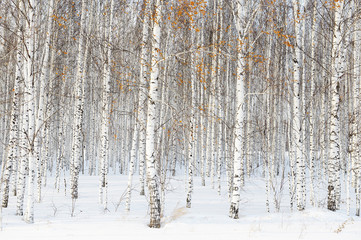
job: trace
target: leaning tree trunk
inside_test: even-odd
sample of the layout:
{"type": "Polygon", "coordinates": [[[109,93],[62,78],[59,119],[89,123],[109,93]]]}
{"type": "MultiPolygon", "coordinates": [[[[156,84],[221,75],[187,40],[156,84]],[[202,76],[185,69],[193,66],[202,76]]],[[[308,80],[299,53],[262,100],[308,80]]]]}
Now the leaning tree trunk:
{"type": "MultiPolygon", "coordinates": [[[[5,173],[2,176],[2,180],[4,185],[2,192],[2,207],[6,208],[8,206],[10,183],[11,174],[15,175],[15,171],[16,161],[18,161],[19,143],[18,139],[19,135],[20,128],[19,123],[20,105],[20,99],[19,94],[22,77],[22,58],[23,54],[22,52],[23,46],[22,41],[19,37],[17,40],[16,58],[15,73],[15,78],[13,90],[12,104],[12,108],[10,118],[10,123],[9,144],[7,158],[3,162],[3,167],[2,171],[5,173]]],[[[19,30],[18,33],[22,33],[19,30]]]]}

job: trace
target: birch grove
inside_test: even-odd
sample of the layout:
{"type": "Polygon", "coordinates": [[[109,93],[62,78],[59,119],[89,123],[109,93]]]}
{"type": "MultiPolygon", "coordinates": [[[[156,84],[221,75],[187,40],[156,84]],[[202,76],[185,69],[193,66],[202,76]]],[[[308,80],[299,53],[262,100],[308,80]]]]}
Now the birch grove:
{"type": "Polygon", "coordinates": [[[111,210],[108,195],[109,176],[124,175],[128,180],[123,193],[119,192],[119,203],[114,203],[117,209],[123,207],[131,215],[133,194],[141,195],[147,205],[150,228],[159,228],[165,220],[167,193],[171,190],[170,179],[177,179],[184,182],[184,197],[178,201],[187,208],[196,208],[198,187],[212,189],[229,200],[229,217],[233,219],[242,218],[243,188],[254,179],[263,179],[265,194],[265,212],[280,212],[281,205],[291,210],[304,211],[312,206],[337,211],[345,208],[349,215],[360,215],[361,201],[360,115],[361,53],[361,4],[355,0],[312,1],[300,0],[279,1],[213,0],[176,0],[104,1],[92,0],[66,1],[2,0],[0,7],[0,129],[1,133],[0,158],[0,221],[2,208],[16,207],[16,214],[29,223],[36,222],[36,205],[41,203],[44,194],[42,190],[48,179],[54,179],[54,190],[67,196],[72,205],[71,215],[73,217],[77,199],[82,199],[80,177],[87,175],[99,178],[99,202],[105,214],[111,210]]]}

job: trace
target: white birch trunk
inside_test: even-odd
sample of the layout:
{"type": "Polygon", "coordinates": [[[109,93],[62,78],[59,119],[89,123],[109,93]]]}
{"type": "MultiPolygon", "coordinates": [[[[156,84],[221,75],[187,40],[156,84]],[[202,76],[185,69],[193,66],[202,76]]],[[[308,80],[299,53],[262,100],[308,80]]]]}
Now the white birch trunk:
{"type": "Polygon", "coordinates": [[[128,179],[128,183],[126,193],[126,208],[125,206],[126,211],[130,211],[131,196],[132,186],[133,176],[135,169],[136,154],[137,148],[136,150],[137,144],[137,142],[139,134],[138,130],[138,126],[136,122],[136,118],[135,116],[134,132],[133,130],[132,144],[130,160],[129,166],[128,179]]]}
{"type": "MultiPolygon", "coordinates": [[[[206,90],[203,84],[205,75],[204,67],[202,70],[198,73],[201,80],[200,87],[200,106],[201,110],[200,117],[200,125],[199,129],[200,133],[200,138],[199,140],[201,144],[201,160],[200,158],[201,164],[201,182],[202,186],[205,186],[206,169],[207,161],[207,147],[206,149],[207,143],[207,126],[206,128],[207,119],[204,115],[205,103],[205,99],[206,90]]],[[[204,35],[203,31],[204,27],[204,21],[205,20],[201,19],[201,26],[202,28],[200,34],[200,44],[204,44],[204,35]]],[[[204,64],[200,61],[203,57],[203,53],[202,52],[199,56],[199,65],[204,64]]]]}
{"type": "MultiPolygon", "coordinates": [[[[224,106],[223,97],[219,97],[222,99],[218,100],[217,109],[217,119],[216,123],[218,126],[217,150],[217,189],[218,195],[221,195],[221,173],[223,154],[222,149],[223,135],[222,137],[223,131],[224,110],[224,106]]],[[[223,0],[219,0],[219,7],[217,8],[219,20],[218,19],[219,25],[219,37],[218,42],[220,43],[224,40],[223,37],[223,31],[224,33],[223,24],[223,0]]],[[[222,96],[221,92],[223,91],[221,82],[223,82],[221,77],[222,73],[220,65],[221,67],[222,65],[222,61],[221,54],[219,54],[218,59],[218,67],[217,71],[218,81],[217,80],[218,88],[218,95],[222,96]]],[[[220,49],[218,49],[219,51],[220,53],[220,49]]]]}
{"type": "MultiPolygon", "coordinates": [[[[248,178],[250,178],[252,169],[252,156],[253,158],[251,143],[252,130],[251,117],[251,97],[250,94],[247,100],[247,112],[246,131],[246,157],[246,169],[248,178]]],[[[248,82],[248,93],[251,93],[251,79],[249,79],[248,82]]],[[[250,72],[251,70],[251,68],[252,60],[249,60],[248,64],[249,66],[250,72]]]]}
{"type": "MultiPolygon", "coordinates": [[[[188,129],[189,127],[188,144],[188,185],[186,203],[186,207],[189,208],[191,207],[191,203],[193,190],[193,179],[195,159],[194,157],[195,149],[195,135],[196,131],[195,124],[196,126],[195,112],[194,107],[195,109],[196,93],[196,83],[195,60],[195,53],[192,52],[191,55],[191,83],[190,85],[191,97],[189,106],[190,110],[189,122],[188,129]]],[[[192,27],[191,32],[191,39],[193,40],[195,37],[195,31],[192,27]]]]}
{"type": "MultiPolygon", "coordinates": [[[[111,59],[112,54],[111,50],[112,38],[112,29],[114,1],[110,0],[110,9],[106,17],[106,21],[105,22],[107,27],[106,31],[107,45],[107,54],[106,59],[104,63],[103,78],[102,108],[101,129],[101,141],[100,156],[99,160],[101,164],[100,175],[100,195],[101,203],[103,204],[104,210],[107,210],[107,206],[108,202],[107,198],[108,184],[107,176],[108,174],[109,162],[108,164],[109,158],[108,154],[109,152],[109,136],[110,114],[110,93],[111,59]]],[[[109,0],[107,3],[109,4],[109,0]]]]}
{"type": "MultiPolygon", "coordinates": [[[[316,126],[314,118],[315,114],[315,89],[316,73],[317,75],[316,68],[316,34],[315,36],[316,30],[316,26],[317,2],[316,0],[313,4],[312,24],[311,31],[311,62],[310,95],[310,119],[310,159],[309,163],[310,175],[310,201],[312,206],[316,206],[316,201],[314,192],[315,174],[315,155],[316,157],[315,148],[315,130],[316,126]]],[[[304,81],[305,84],[305,78],[304,81]]]]}
{"type": "Polygon", "coordinates": [[[244,105],[243,107],[245,96],[245,73],[244,69],[246,62],[244,54],[245,49],[243,43],[245,35],[245,27],[247,11],[247,1],[241,0],[236,3],[236,8],[238,16],[234,16],[236,23],[236,29],[239,36],[240,45],[238,46],[237,67],[236,94],[236,99],[235,101],[236,111],[234,141],[234,168],[233,179],[232,198],[231,202],[229,215],[231,218],[238,219],[239,209],[240,193],[240,189],[242,185],[243,167],[243,147],[244,143],[242,133],[243,135],[243,126],[245,115],[244,105]]]}
{"type": "Polygon", "coordinates": [[[330,154],[328,161],[328,199],[327,208],[333,211],[337,210],[339,195],[340,197],[340,132],[339,107],[340,109],[339,98],[340,82],[343,78],[344,70],[344,66],[343,61],[345,61],[345,57],[342,50],[342,14],[344,1],[341,1],[336,4],[334,16],[334,29],[332,43],[332,61],[331,92],[331,106],[329,146],[330,154]]]}
{"type": "MultiPolygon", "coordinates": [[[[22,71],[21,73],[22,65],[22,51],[23,47],[22,42],[20,38],[18,38],[17,43],[16,57],[15,76],[12,101],[12,107],[10,119],[9,147],[7,157],[3,163],[4,168],[3,169],[4,173],[2,176],[2,180],[4,185],[2,191],[2,207],[7,208],[8,204],[10,185],[10,181],[11,175],[15,175],[16,171],[16,161],[18,161],[19,155],[18,157],[19,150],[18,148],[19,144],[18,137],[19,139],[20,124],[19,120],[20,108],[19,104],[20,104],[19,94],[22,77],[22,71]]],[[[17,32],[20,33],[20,31],[17,32]]]]}
{"type": "Polygon", "coordinates": [[[71,161],[71,194],[73,201],[73,206],[74,208],[75,201],[78,197],[78,182],[81,164],[82,152],[82,145],[83,131],[82,127],[83,117],[83,95],[84,67],[84,27],[86,18],[86,0],[82,0],[81,16],[80,27],[80,32],[78,41],[78,51],[77,62],[76,77],[74,87],[74,111],[72,144],[71,161]]]}
{"type": "Polygon", "coordinates": [[[149,194],[150,214],[150,222],[149,227],[154,228],[160,228],[160,216],[161,210],[159,190],[159,178],[157,172],[156,145],[155,147],[156,141],[158,116],[157,118],[159,93],[158,89],[159,81],[159,61],[161,57],[160,46],[161,29],[160,25],[162,10],[162,4],[161,0],[156,0],[154,14],[152,34],[152,47],[151,70],[149,86],[148,105],[146,133],[146,162],[147,182],[149,194]]]}
{"type": "Polygon", "coordinates": [[[296,192],[297,208],[300,212],[305,209],[304,201],[305,191],[305,165],[304,156],[302,152],[303,142],[301,134],[302,130],[302,124],[300,108],[301,106],[300,92],[301,72],[301,66],[302,58],[301,51],[300,47],[302,46],[302,34],[300,30],[300,21],[306,21],[302,17],[303,7],[300,8],[298,0],[293,2],[294,18],[295,18],[294,22],[296,39],[295,54],[293,61],[293,113],[292,126],[293,148],[295,160],[296,172],[296,192]]]}
{"type": "MultiPolygon", "coordinates": [[[[19,159],[19,164],[16,185],[17,198],[16,215],[23,216],[24,211],[23,211],[25,191],[26,177],[28,174],[27,168],[28,166],[27,152],[26,150],[28,147],[26,132],[28,129],[28,120],[25,113],[26,111],[26,105],[27,104],[22,104],[19,112],[22,114],[18,115],[22,118],[20,119],[19,140],[19,150],[20,148],[19,154],[20,158],[19,159]]],[[[18,48],[17,59],[17,67],[19,68],[17,74],[20,74],[22,76],[26,76],[26,63],[24,58],[24,54],[25,50],[24,43],[21,38],[19,45],[21,41],[21,48],[18,48]]],[[[18,3],[17,6],[21,12],[25,10],[23,3],[18,3]]],[[[19,23],[23,27],[24,22],[20,17],[19,23]]],[[[20,100],[25,103],[25,93],[20,100]]],[[[25,34],[22,27],[19,32],[23,35],[25,34]]],[[[24,83],[23,81],[22,87],[22,91],[25,91],[24,83]]]]}
{"type": "MultiPolygon", "coordinates": [[[[28,174],[27,168],[28,166],[28,160],[26,157],[27,152],[26,151],[27,147],[28,147],[26,139],[26,132],[28,124],[26,123],[28,122],[26,118],[25,119],[24,108],[26,106],[22,106],[20,111],[21,113],[19,141],[20,143],[19,159],[19,163],[17,179],[17,207],[16,215],[21,216],[23,216],[23,210],[25,191],[25,187],[26,177],[28,174]]],[[[24,101],[23,97],[21,101],[24,101]]]]}
{"type": "MultiPolygon", "coordinates": [[[[234,155],[232,144],[226,144],[226,164],[227,172],[226,170],[227,180],[227,184],[228,200],[230,203],[232,198],[233,178],[233,165],[232,167],[233,162],[232,161],[234,158],[233,153],[234,155]]],[[[230,60],[228,60],[227,63],[227,72],[226,87],[227,91],[226,98],[226,102],[230,103],[228,107],[227,105],[226,119],[227,121],[231,121],[232,116],[233,117],[231,109],[232,109],[232,105],[231,96],[231,92],[229,88],[230,85],[231,87],[232,76],[231,78],[230,60]]],[[[233,143],[232,137],[233,133],[228,127],[225,132],[225,136],[226,140],[232,143],[233,143]]]]}
{"type": "Polygon", "coordinates": [[[36,134],[35,111],[35,80],[33,64],[34,60],[35,51],[34,47],[35,33],[35,9],[36,5],[34,0],[29,0],[25,6],[28,14],[26,27],[25,34],[25,45],[27,50],[27,54],[25,54],[25,65],[26,69],[24,78],[25,88],[24,90],[26,106],[25,105],[26,112],[24,112],[28,121],[28,126],[26,135],[27,147],[28,155],[27,156],[29,164],[29,174],[27,186],[27,205],[26,212],[24,218],[26,222],[30,223],[34,223],[34,188],[36,169],[36,161],[34,145],[36,134]]]}
{"type": "MultiPolygon", "coordinates": [[[[265,169],[266,193],[266,208],[267,212],[270,212],[270,205],[269,201],[273,182],[273,174],[272,167],[274,164],[274,160],[272,156],[272,145],[271,141],[272,137],[272,128],[271,126],[274,121],[273,117],[271,113],[273,104],[272,103],[273,94],[272,85],[269,94],[264,95],[265,103],[265,113],[266,111],[265,128],[266,132],[264,137],[265,141],[264,145],[266,150],[264,160],[265,169]]],[[[266,78],[268,82],[270,82],[271,60],[272,45],[271,34],[268,35],[267,53],[266,74],[266,78]]]]}
{"type": "MultiPolygon", "coordinates": [[[[352,185],[355,189],[356,195],[356,215],[360,217],[360,204],[361,198],[360,193],[361,187],[360,183],[361,177],[361,168],[359,144],[360,139],[359,128],[358,120],[360,116],[360,102],[361,66],[361,31],[360,27],[361,21],[359,18],[355,25],[355,31],[353,35],[354,48],[353,77],[352,81],[353,85],[353,114],[351,124],[352,122],[352,130],[350,142],[351,144],[351,157],[351,163],[349,163],[351,170],[349,173],[352,174],[352,185]]],[[[360,9],[361,5],[359,2],[353,7],[357,6],[356,9],[360,9]]],[[[349,198],[348,196],[348,201],[350,201],[349,198]]]]}
{"type": "Polygon", "coordinates": [[[148,0],[144,0],[144,15],[143,19],[142,40],[141,46],[140,67],[140,73],[139,80],[140,84],[139,95],[139,100],[138,104],[139,110],[138,109],[139,117],[139,151],[139,166],[140,188],[140,196],[145,194],[144,190],[145,186],[144,172],[145,168],[146,136],[147,114],[147,106],[148,80],[148,57],[147,44],[149,36],[149,21],[151,13],[151,4],[148,0]]]}

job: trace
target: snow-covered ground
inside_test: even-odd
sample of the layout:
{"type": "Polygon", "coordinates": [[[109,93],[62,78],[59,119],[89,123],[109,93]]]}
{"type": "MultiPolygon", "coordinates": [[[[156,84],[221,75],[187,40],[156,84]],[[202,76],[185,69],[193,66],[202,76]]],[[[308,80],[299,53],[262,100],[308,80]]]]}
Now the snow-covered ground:
{"type": "Polygon", "coordinates": [[[240,206],[240,217],[237,221],[228,217],[229,205],[225,188],[220,197],[215,189],[212,189],[209,185],[205,187],[200,186],[200,179],[196,176],[194,192],[191,209],[185,209],[185,202],[186,196],[184,178],[178,178],[171,180],[167,187],[165,212],[160,229],[150,229],[146,226],[150,218],[147,214],[147,199],[143,196],[139,196],[139,192],[133,190],[131,209],[129,213],[124,210],[125,201],[122,196],[126,188],[127,176],[109,176],[109,202],[108,211],[104,211],[102,205],[98,204],[98,177],[80,176],[79,198],[76,203],[73,217],[71,217],[72,208],[69,193],[64,197],[64,185],[59,193],[53,188],[55,179],[49,178],[47,187],[43,191],[43,199],[41,203],[35,205],[35,224],[27,224],[15,215],[15,207],[16,199],[11,197],[9,209],[3,209],[3,230],[0,234],[0,240],[31,239],[44,239],[48,240],[65,239],[160,239],[180,239],[185,240],[198,239],[275,239],[279,240],[284,239],[330,240],[334,239],[351,240],[361,239],[361,218],[353,216],[355,211],[351,208],[351,216],[347,216],[345,206],[338,212],[330,212],[323,208],[313,208],[308,204],[306,210],[301,212],[296,211],[290,212],[286,187],[280,210],[277,214],[271,206],[271,213],[266,213],[265,200],[265,183],[261,178],[248,180],[242,192],[242,198],[240,206]]]}

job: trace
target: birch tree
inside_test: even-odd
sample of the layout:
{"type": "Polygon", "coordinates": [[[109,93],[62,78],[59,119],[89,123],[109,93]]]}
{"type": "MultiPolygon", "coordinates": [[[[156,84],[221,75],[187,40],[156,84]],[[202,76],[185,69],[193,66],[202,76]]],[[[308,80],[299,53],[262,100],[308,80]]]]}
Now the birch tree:
{"type": "Polygon", "coordinates": [[[86,6],[87,2],[86,0],[82,0],[81,8],[80,35],[79,33],[78,45],[77,62],[75,83],[74,88],[74,115],[72,143],[71,162],[71,194],[73,202],[73,209],[74,207],[75,201],[78,197],[78,182],[80,170],[82,154],[82,143],[83,129],[82,125],[83,119],[83,96],[84,72],[84,31],[86,16],[86,6]]]}
{"type": "Polygon", "coordinates": [[[232,197],[229,214],[230,218],[238,219],[239,210],[240,192],[242,177],[244,173],[243,164],[243,147],[244,143],[242,133],[243,135],[243,126],[245,115],[245,109],[243,105],[245,97],[245,70],[244,72],[245,64],[245,56],[246,52],[245,45],[245,37],[247,33],[246,25],[247,23],[247,1],[241,0],[237,1],[234,7],[234,14],[235,24],[237,32],[238,41],[239,41],[237,48],[237,67],[236,90],[236,97],[235,104],[236,108],[234,140],[234,169],[233,178],[232,197]]]}
{"type": "Polygon", "coordinates": [[[316,206],[315,194],[314,190],[315,178],[315,166],[316,150],[315,143],[316,125],[314,117],[315,117],[316,104],[315,103],[315,84],[317,75],[316,68],[316,31],[317,15],[316,17],[317,11],[317,1],[313,2],[312,12],[311,39],[311,63],[310,94],[311,98],[310,103],[310,143],[310,160],[309,164],[310,174],[310,201],[313,206],[316,206]]]}
{"type": "Polygon", "coordinates": [[[106,61],[104,64],[103,88],[102,103],[101,133],[101,138],[100,161],[101,165],[100,176],[100,198],[105,210],[107,209],[107,205],[108,201],[107,199],[108,183],[107,177],[108,171],[108,159],[109,137],[110,113],[110,102],[111,68],[111,64],[112,50],[111,52],[112,44],[112,34],[114,1],[111,0],[106,3],[110,4],[109,16],[106,16],[106,22],[108,27],[106,31],[106,36],[108,40],[107,45],[107,52],[106,61]]]}
{"type": "Polygon", "coordinates": [[[329,210],[336,211],[339,207],[340,195],[341,193],[340,178],[340,127],[339,110],[340,106],[339,102],[340,96],[340,82],[342,81],[345,68],[345,56],[343,55],[342,46],[343,23],[342,14],[344,5],[344,1],[342,0],[334,3],[334,14],[332,47],[331,60],[332,73],[331,78],[331,93],[330,91],[331,105],[330,129],[329,144],[330,154],[328,162],[328,198],[327,207],[329,210]]]}
{"type": "Polygon", "coordinates": [[[147,44],[149,36],[149,22],[150,18],[151,4],[148,0],[144,0],[143,24],[142,33],[141,51],[140,60],[139,93],[139,99],[138,103],[139,111],[139,119],[138,123],[139,129],[139,164],[140,186],[140,195],[144,195],[144,189],[145,183],[144,174],[146,154],[146,137],[147,115],[147,106],[148,80],[148,74],[149,70],[148,67],[149,61],[147,48],[147,44]]]}
{"type": "Polygon", "coordinates": [[[302,53],[301,55],[302,37],[302,33],[300,29],[301,21],[304,21],[303,16],[303,12],[304,8],[301,4],[301,7],[299,1],[293,1],[294,21],[295,34],[296,42],[293,64],[293,116],[292,121],[293,151],[292,157],[294,158],[296,169],[296,190],[297,208],[299,211],[304,210],[305,207],[304,202],[305,204],[304,194],[306,190],[305,187],[305,165],[304,156],[302,152],[303,143],[302,134],[302,124],[300,108],[301,108],[301,100],[300,96],[301,92],[300,85],[302,72],[301,74],[302,53]]]}
{"type": "MultiPolygon", "coordinates": [[[[361,67],[361,30],[360,28],[361,20],[359,16],[358,19],[355,20],[353,38],[354,45],[353,52],[353,72],[352,87],[353,91],[352,104],[352,110],[353,108],[350,124],[351,122],[350,145],[350,160],[352,161],[347,164],[350,166],[348,170],[352,171],[348,174],[352,174],[353,181],[352,182],[355,189],[356,197],[356,216],[360,216],[361,194],[361,163],[359,145],[360,135],[359,133],[360,125],[358,121],[360,114],[360,106],[359,101],[360,101],[361,67]]],[[[361,9],[361,3],[357,3],[351,6],[355,7],[355,12],[359,12],[361,9]]]]}
{"type": "MultiPolygon", "coordinates": [[[[195,139],[196,131],[195,124],[196,126],[195,120],[196,122],[195,115],[195,109],[196,85],[196,79],[194,66],[195,60],[195,56],[194,58],[195,53],[191,53],[191,73],[190,88],[191,92],[190,107],[189,126],[188,124],[189,129],[188,142],[188,186],[186,202],[186,207],[189,208],[191,207],[191,202],[193,190],[193,176],[195,161],[195,156],[194,158],[195,150],[195,139]]],[[[195,30],[191,28],[191,38],[193,39],[195,36],[195,30]]]]}
{"type": "Polygon", "coordinates": [[[155,147],[157,133],[156,133],[158,106],[159,104],[158,100],[159,70],[159,61],[161,57],[160,43],[161,31],[160,25],[162,13],[162,4],[161,0],[156,0],[154,6],[152,33],[152,45],[151,66],[149,86],[147,119],[146,132],[146,150],[145,154],[146,158],[146,169],[148,190],[149,194],[150,216],[150,222],[149,227],[154,228],[160,228],[160,214],[161,210],[159,190],[159,177],[157,173],[157,160],[156,145],[155,147]]]}
{"type": "Polygon", "coordinates": [[[26,212],[24,218],[26,222],[30,223],[34,223],[34,188],[36,169],[36,161],[34,145],[36,134],[35,111],[35,74],[34,69],[35,47],[34,49],[35,29],[36,28],[35,21],[36,7],[38,6],[34,0],[31,0],[22,4],[25,4],[24,8],[27,13],[25,36],[25,41],[24,43],[26,51],[24,62],[24,77],[24,86],[25,84],[24,93],[25,94],[24,99],[26,104],[24,107],[25,118],[28,125],[26,133],[27,151],[28,164],[29,170],[29,174],[27,186],[27,205],[26,212]]]}
{"type": "MultiPolygon", "coordinates": [[[[20,108],[20,98],[19,94],[21,86],[22,78],[22,54],[23,46],[21,38],[17,38],[16,45],[17,49],[16,50],[15,79],[14,82],[12,102],[12,106],[10,118],[10,128],[8,150],[7,159],[3,161],[3,171],[2,180],[4,185],[2,191],[2,207],[6,208],[8,205],[11,174],[15,174],[16,170],[14,167],[17,160],[18,162],[18,155],[19,151],[18,147],[19,143],[18,137],[19,139],[20,124],[19,120],[20,108]]],[[[20,35],[22,33],[19,27],[16,32],[20,35]]],[[[20,21],[18,18],[19,23],[20,25],[20,21]]]]}

